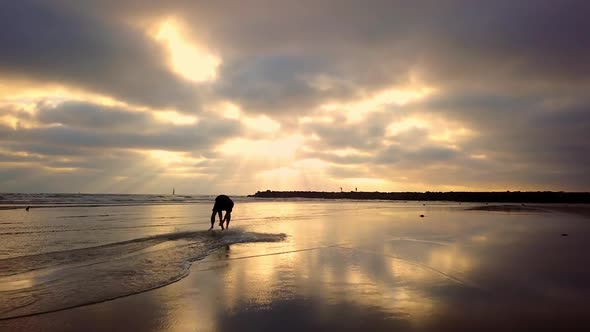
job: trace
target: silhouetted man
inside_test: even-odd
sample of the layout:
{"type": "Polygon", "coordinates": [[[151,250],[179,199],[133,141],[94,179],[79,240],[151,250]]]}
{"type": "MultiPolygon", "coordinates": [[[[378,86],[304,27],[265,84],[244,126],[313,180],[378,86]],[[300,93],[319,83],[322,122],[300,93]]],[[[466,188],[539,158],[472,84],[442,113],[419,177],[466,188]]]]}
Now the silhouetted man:
{"type": "Polygon", "coordinates": [[[219,224],[223,230],[225,229],[223,223],[226,222],[226,228],[229,228],[229,224],[231,219],[231,214],[234,204],[232,200],[228,196],[224,195],[220,195],[216,197],[211,217],[211,226],[209,230],[213,229],[215,220],[216,213],[218,214],[220,222],[219,224]],[[222,220],[222,211],[226,211],[225,215],[222,220]]]}

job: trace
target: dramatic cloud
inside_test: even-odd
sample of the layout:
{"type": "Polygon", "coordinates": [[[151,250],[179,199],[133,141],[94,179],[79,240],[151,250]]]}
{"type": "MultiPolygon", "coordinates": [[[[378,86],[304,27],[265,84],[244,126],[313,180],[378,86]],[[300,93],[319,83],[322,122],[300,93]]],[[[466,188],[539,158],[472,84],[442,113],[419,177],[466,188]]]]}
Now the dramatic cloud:
{"type": "Polygon", "coordinates": [[[0,43],[4,51],[0,54],[0,74],[4,77],[22,77],[43,82],[58,83],[121,99],[134,104],[142,104],[158,107],[180,107],[189,109],[198,107],[198,88],[180,78],[174,76],[166,67],[164,61],[165,51],[140,30],[122,22],[111,20],[107,17],[97,18],[86,13],[40,1],[1,2],[0,7],[0,19],[5,25],[0,34],[0,43]]]}
{"type": "Polygon", "coordinates": [[[0,138],[10,142],[29,142],[33,144],[40,141],[44,144],[65,147],[88,147],[98,149],[118,148],[139,149],[158,149],[178,151],[192,151],[198,149],[206,149],[221,139],[230,137],[239,133],[239,123],[234,120],[215,118],[205,118],[193,125],[177,125],[161,123],[152,115],[139,112],[130,112],[87,104],[75,104],[63,103],[56,107],[47,109],[39,109],[36,118],[42,124],[49,124],[49,126],[11,128],[7,126],[0,126],[0,138]]]}
{"type": "Polygon", "coordinates": [[[193,193],[250,193],[260,189],[293,189],[333,190],[345,185],[367,190],[589,190],[590,140],[590,98],[590,41],[582,36],[590,34],[590,4],[583,1],[408,1],[375,0],[273,1],[269,0],[239,1],[43,1],[27,0],[0,4],[0,18],[5,25],[0,34],[0,187],[5,191],[82,191],[151,192],[174,186],[193,193]]]}

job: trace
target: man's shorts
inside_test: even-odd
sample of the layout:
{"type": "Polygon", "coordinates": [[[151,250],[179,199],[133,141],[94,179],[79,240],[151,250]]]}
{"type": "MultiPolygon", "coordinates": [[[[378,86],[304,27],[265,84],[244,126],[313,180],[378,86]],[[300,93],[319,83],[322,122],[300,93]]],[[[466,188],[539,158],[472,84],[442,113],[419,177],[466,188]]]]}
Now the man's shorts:
{"type": "Polygon", "coordinates": [[[215,202],[213,209],[213,211],[217,212],[218,211],[226,211],[231,213],[234,205],[233,201],[227,196],[225,195],[221,195],[216,197],[215,202]]]}

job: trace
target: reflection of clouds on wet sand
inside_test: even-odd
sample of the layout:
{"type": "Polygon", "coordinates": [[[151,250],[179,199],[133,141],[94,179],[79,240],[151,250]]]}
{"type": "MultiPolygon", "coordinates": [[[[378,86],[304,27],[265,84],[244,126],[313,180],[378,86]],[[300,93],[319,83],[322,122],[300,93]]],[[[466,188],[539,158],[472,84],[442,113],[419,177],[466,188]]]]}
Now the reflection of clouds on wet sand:
{"type": "Polygon", "coordinates": [[[461,282],[431,268],[390,256],[355,250],[347,247],[330,246],[307,251],[257,257],[227,265],[221,277],[225,286],[222,290],[223,301],[225,309],[233,312],[245,306],[259,310],[274,308],[276,302],[290,301],[299,297],[307,299],[316,298],[329,305],[336,305],[346,303],[360,307],[372,308],[386,317],[404,317],[405,320],[418,322],[432,314],[437,301],[428,295],[427,289],[437,287],[462,287],[461,282]]]}
{"type": "MultiPolygon", "coordinates": [[[[521,297],[535,291],[537,282],[523,284],[524,278],[535,278],[542,283],[553,282],[555,287],[545,284],[542,289],[555,298],[565,301],[564,280],[548,280],[547,276],[535,276],[536,265],[529,255],[554,245],[539,241],[555,228],[555,217],[547,214],[497,215],[486,213],[468,214],[434,209],[429,211],[429,220],[424,222],[416,218],[418,209],[398,211],[386,210],[374,215],[375,209],[382,208],[379,204],[353,207],[355,203],[342,204],[350,210],[336,209],[330,204],[321,211],[309,208],[297,212],[297,204],[290,206],[289,213],[301,214],[301,219],[293,218],[279,226],[290,236],[286,243],[282,244],[273,255],[257,257],[228,265],[224,271],[228,286],[224,289],[225,303],[231,310],[229,321],[256,317],[262,311],[272,316],[288,309],[300,320],[292,326],[305,327],[316,326],[307,319],[296,315],[309,315],[312,310],[332,328],[339,326],[330,315],[338,308],[350,307],[359,312],[367,310],[387,321],[385,325],[375,325],[379,328],[392,327],[394,321],[403,321],[406,327],[430,326],[437,320],[448,318],[447,323],[459,326],[480,326],[477,320],[461,319],[456,310],[482,315],[482,322],[492,318],[495,311],[509,320],[525,322],[509,311],[519,312],[515,305],[525,306],[533,297],[521,297]],[[318,306],[314,309],[299,311],[299,305],[318,306]],[[506,283],[514,283],[511,288],[506,288],[506,283]],[[283,254],[279,251],[293,251],[283,254]],[[487,307],[488,313],[481,313],[487,307]]],[[[530,308],[543,308],[544,304],[529,304],[530,308]]],[[[348,313],[344,321],[356,314],[348,313]]]]}
{"type": "Polygon", "coordinates": [[[367,260],[373,260],[370,254],[352,252],[348,249],[330,247],[311,251],[259,257],[231,264],[225,268],[221,277],[225,286],[221,291],[224,310],[237,315],[246,308],[250,310],[275,310],[277,306],[286,305],[299,301],[317,301],[317,312],[329,316],[331,310],[341,305],[353,306],[359,308],[367,308],[384,318],[402,318],[408,321],[418,321],[431,313],[434,303],[421,289],[425,284],[438,285],[445,283],[445,279],[421,268],[385,257],[377,258],[387,270],[376,274],[373,270],[374,261],[367,264],[367,260]]]}
{"type": "MultiPolygon", "coordinates": [[[[586,240],[590,235],[590,225],[580,217],[556,213],[501,213],[486,211],[464,211],[455,207],[383,202],[326,201],[276,202],[257,201],[238,205],[232,225],[238,232],[285,233],[287,237],[283,242],[239,244],[218,249],[203,260],[194,263],[188,278],[157,290],[102,304],[75,309],[89,323],[94,311],[102,312],[100,326],[111,324],[103,312],[133,310],[151,330],[178,331],[197,330],[240,331],[265,330],[297,331],[308,330],[358,330],[485,331],[570,328],[578,331],[588,327],[586,300],[590,294],[588,284],[590,273],[585,264],[586,240]],[[560,233],[569,233],[570,237],[561,237],[560,233]]],[[[38,321],[65,322],[69,319],[67,311],[23,320],[45,326],[38,321]]],[[[85,326],[82,320],[71,328],[85,326]]]]}

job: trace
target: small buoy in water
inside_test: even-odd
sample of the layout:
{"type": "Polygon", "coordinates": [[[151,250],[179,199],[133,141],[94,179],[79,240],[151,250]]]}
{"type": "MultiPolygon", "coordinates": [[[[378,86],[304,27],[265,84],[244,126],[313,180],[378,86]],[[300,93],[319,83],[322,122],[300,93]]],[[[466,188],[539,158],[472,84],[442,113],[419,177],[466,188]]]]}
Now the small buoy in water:
{"type": "Polygon", "coordinates": [[[30,207],[31,206],[27,206],[25,210],[28,211],[29,211],[30,207]]]}
{"type": "Polygon", "coordinates": [[[421,213],[420,217],[424,217],[423,213],[422,215],[421,213]]]}
{"type": "Polygon", "coordinates": [[[562,233],[561,236],[568,236],[568,234],[566,233],[562,233]]]}

